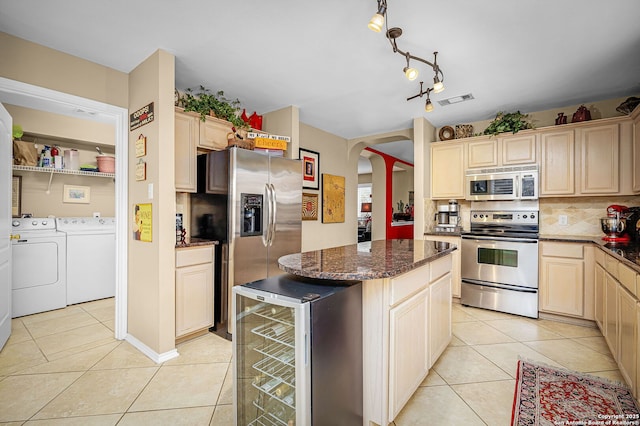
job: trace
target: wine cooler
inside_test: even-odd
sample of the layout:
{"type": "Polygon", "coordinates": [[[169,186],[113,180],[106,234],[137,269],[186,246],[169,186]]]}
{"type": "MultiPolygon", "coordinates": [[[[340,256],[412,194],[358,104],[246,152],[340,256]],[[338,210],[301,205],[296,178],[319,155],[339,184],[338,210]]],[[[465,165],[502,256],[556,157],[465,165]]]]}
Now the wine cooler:
{"type": "Polygon", "coordinates": [[[236,412],[236,426],[267,425],[298,426],[315,425],[361,425],[363,405],[362,392],[362,284],[358,281],[318,281],[290,275],[282,275],[233,287],[233,307],[235,326],[233,338],[234,392],[234,405],[236,412]]]}

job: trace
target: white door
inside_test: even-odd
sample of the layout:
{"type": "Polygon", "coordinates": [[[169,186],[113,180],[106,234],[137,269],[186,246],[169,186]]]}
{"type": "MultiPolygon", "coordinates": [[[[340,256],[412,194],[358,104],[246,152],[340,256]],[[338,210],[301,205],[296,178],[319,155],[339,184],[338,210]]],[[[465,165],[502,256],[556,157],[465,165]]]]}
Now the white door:
{"type": "Polygon", "coordinates": [[[12,193],[11,189],[12,175],[12,118],[4,107],[0,103],[0,201],[0,247],[0,350],[4,346],[9,337],[11,330],[11,245],[9,237],[11,226],[11,201],[12,193]]]}

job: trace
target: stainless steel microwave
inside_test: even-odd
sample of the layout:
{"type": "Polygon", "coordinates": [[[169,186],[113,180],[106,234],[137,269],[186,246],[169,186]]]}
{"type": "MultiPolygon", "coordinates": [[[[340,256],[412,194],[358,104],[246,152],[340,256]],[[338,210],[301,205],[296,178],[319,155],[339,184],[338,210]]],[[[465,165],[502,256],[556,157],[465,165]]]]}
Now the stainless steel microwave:
{"type": "Polygon", "coordinates": [[[539,173],[537,165],[529,166],[507,167],[487,169],[477,169],[467,170],[465,174],[465,182],[466,188],[465,199],[473,201],[502,200],[534,200],[538,199],[538,183],[539,173]]]}

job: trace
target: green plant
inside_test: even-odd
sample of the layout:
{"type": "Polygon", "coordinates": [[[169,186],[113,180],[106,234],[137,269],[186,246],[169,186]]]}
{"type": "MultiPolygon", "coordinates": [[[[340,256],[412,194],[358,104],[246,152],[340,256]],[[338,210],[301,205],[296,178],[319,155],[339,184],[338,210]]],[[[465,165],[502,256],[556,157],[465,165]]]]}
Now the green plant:
{"type": "Polygon", "coordinates": [[[185,95],[181,98],[185,111],[193,111],[199,113],[202,121],[205,121],[207,115],[212,112],[216,117],[231,122],[237,128],[247,128],[248,124],[243,121],[239,116],[240,106],[240,102],[238,99],[230,100],[225,97],[223,91],[219,91],[214,94],[208,89],[201,85],[196,93],[192,88],[185,89],[185,95]]]}
{"type": "Polygon", "coordinates": [[[486,135],[496,135],[500,133],[509,132],[516,133],[521,130],[532,129],[533,127],[528,114],[523,114],[519,111],[511,113],[498,112],[495,118],[483,132],[486,135]]]}
{"type": "Polygon", "coordinates": [[[12,133],[13,139],[17,139],[19,140],[23,135],[24,134],[21,125],[16,124],[12,126],[12,133]]]}

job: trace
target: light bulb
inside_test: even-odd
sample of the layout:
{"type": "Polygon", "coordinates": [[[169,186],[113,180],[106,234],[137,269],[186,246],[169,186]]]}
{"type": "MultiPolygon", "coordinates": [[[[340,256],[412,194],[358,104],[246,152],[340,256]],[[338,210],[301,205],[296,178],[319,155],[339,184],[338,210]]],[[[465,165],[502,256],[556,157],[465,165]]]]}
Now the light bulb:
{"type": "Polygon", "coordinates": [[[375,32],[381,32],[381,30],[384,24],[384,17],[381,13],[376,13],[371,19],[368,24],[368,28],[375,32]]]}
{"type": "Polygon", "coordinates": [[[432,103],[431,103],[430,99],[427,99],[425,106],[425,110],[426,112],[430,112],[433,111],[434,108],[432,103]]]}
{"type": "Polygon", "coordinates": [[[437,80],[434,82],[433,91],[435,93],[439,93],[443,91],[444,90],[444,86],[443,82],[437,80]]]}
{"type": "Polygon", "coordinates": [[[410,67],[405,67],[403,70],[408,80],[412,81],[416,79],[418,75],[418,73],[417,69],[410,67]]]}

